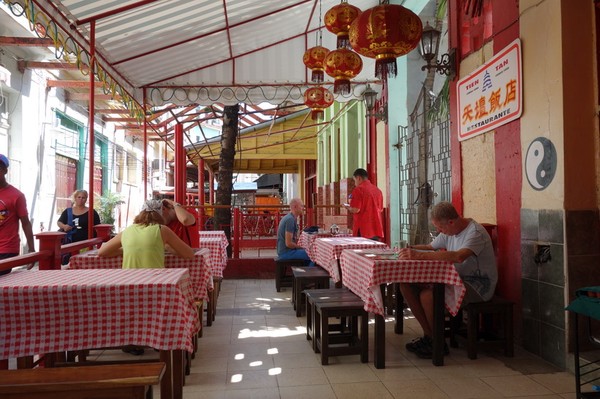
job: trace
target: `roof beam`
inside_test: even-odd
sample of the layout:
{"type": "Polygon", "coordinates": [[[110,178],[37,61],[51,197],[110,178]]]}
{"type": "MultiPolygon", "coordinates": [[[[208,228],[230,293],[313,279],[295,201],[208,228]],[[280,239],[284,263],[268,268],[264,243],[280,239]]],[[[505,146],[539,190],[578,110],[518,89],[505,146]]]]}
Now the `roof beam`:
{"type": "Polygon", "coordinates": [[[138,119],[137,118],[129,117],[130,118],[124,117],[104,117],[101,119],[105,122],[124,123],[134,123],[138,121],[138,119]]]}
{"type": "MultiPolygon", "coordinates": [[[[74,63],[62,62],[33,61],[19,60],[17,63],[19,71],[23,71],[26,69],[65,69],[72,70],[79,69],[78,65],[74,63]]],[[[82,69],[87,70],[87,66],[82,63],[82,69]]]]}
{"type": "Polygon", "coordinates": [[[121,13],[140,7],[153,3],[160,0],[144,0],[134,3],[121,7],[95,15],[76,21],[76,25],[81,25],[85,24],[89,22],[95,21],[121,13]]]}
{"type": "Polygon", "coordinates": [[[96,108],[95,113],[100,114],[130,114],[131,111],[127,110],[129,109],[120,108],[117,108],[113,109],[97,109],[96,108]]]}
{"type": "MultiPolygon", "coordinates": [[[[89,88],[90,83],[86,81],[62,80],[57,80],[47,79],[47,87],[66,88],[89,88]]],[[[95,82],[95,88],[99,88],[103,87],[103,82],[95,82]]]]}
{"type": "MultiPolygon", "coordinates": [[[[76,101],[89,101],[90,97],[90,93],[77,93],[65,92],[65,96],[67,100],[76,101]]],[[[109,94],[94,94],[95,100],[104,101],[113,100],[117,101],[121,101],[121,97],[118,95],[113,96],[109,94]]]]}
{"type": "Polygon", "coordinates": [[[54,47],[54,40],[47,38],[23,37],[14,37],[0,36],[0,46],[17,46],[40,47],[54,47]]]}

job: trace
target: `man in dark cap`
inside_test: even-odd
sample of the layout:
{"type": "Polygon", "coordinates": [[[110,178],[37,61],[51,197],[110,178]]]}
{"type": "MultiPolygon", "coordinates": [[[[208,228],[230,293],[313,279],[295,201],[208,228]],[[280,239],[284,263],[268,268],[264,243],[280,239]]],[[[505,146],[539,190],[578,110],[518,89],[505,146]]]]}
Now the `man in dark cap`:
{"type": "MultiPolygon", "coordinates": [[[[26,237],[29,252],[34,252],[35,250],[32,228],[29,218],[24,194],[6,181],[6,175],[8,171],[9,161],[5,155],[0,154],[0,259],[5,259],[20,255],[19,220],[26,237]]],[[[10,273],[11,269],[0,271],[0,275],[10,273]]]]}

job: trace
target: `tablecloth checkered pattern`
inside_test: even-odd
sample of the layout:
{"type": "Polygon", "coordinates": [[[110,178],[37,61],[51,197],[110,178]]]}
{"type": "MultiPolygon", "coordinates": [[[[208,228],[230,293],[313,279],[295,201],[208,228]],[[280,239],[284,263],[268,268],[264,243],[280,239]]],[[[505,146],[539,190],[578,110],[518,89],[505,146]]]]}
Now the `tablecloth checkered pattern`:
{"type": "Polygon", "coordinates": [[[319,238],[314,240],[315,263],[327,270],[335,283],[341,281],[337,261],[344,249],[366,249],[373,248],[388,249],[387,244],[360,237],[337,237],[319,238]]]}
{"type": "Polygon", "coordinates": [[[345,286],[362,298],[365,303],[365,310],[384,316],[384,306],[379,285],[387,283],[401,282],[410,283],[445,283],[445,306],[452,315],[456,315],[459,309],[466,291],[461,278],[452,263],[444,261],[422,260],[401,260],[397,259],[383,260],[365,255],[372,254],[377,254],[377,251],[364,251],[346,250],[341,253],[340,262],[345,286]]]}
{"type": "MultiPolygon", "coordinates": [[[[209,249],[204,248],[196,250],[194,259],[190,260],[184,259],[170,253],[165,253],[165,268],[185,268],[189,270],[193,292],[196,299],[200,299],[205,301],[209,301],[209,291],[214,290],[212,268],[210,262],[211,253],[209,249]]],[[[122,268],[122,257],[98,257],[98,250],[92,250],[70,257],[69,269],[118,269],[122,268]]]]}
{"type": "Polygon", "coordinates": [[[213,277],[217,277],[222,278],[224,269],[226,268],[228,259],[227,254],[227,249],[228,243],[226,239],[223,241],[222,237],[202,236],[201,235],[199,244],[201,248],[205,248],[210,251],[209,260],[209,264],[212,269],[213,277]]]}
{"type": "MultiPolygon", "coordinates": [[[[325,238],[332,237],[332,233],[316,233],[310,234],[303,231],[300,235],[299,240],[298,238],[298,243],[301,247],[305,249],[311,260],[316,263],[316,256],[314,243],[316,238],[325,238]]],[[[350,237],[350,234],[339,234],[335,237],[350,237]]]]}
{"type": "Polygon", "coordinates": [[[61,351],[120,346],[128,344],[147,346],[161,350],[179,350],[193,351],[192,337],[200,328],[198,315],[190,285],[190,277],[187,269],[94,269],[80,270],[15,271],[0,278],[0,359],[5,359],[61,351]]]}

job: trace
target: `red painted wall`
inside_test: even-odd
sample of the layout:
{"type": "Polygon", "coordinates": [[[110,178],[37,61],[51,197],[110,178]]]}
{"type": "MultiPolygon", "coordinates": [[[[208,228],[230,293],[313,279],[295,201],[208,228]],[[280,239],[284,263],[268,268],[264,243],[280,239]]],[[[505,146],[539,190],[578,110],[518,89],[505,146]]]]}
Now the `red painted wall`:
{"type": "MultiPolygon", "coordinates": [[[[496,207],[496,214],[498,230],[498,254],[499,282],[497,290],[499,294],[518,303],[516,309],[521,309],[521,229],[520,224],[522,173],[522,161],[520,133],[520,121],[518,120],[495,129],[496,207]]],[[[484,0],[483,4],[482,15],[473,17],[465,14],[459,0],[450,1],[449,18],[451,47],[457,48],[457,57],[461,59],[478,50],[488,41],[493,39],[493,49],[496,54],[519,36],[519,9],[517,0],[484,0]]],[[[462,184],[462,167],[460,151],[452,151],[452,194],[453,202],[461,214],[463,209],[462,184]]],[[[455,108],[451,114],[452,148],[461,148],[457,136],[457,112],[455,108]]],[[[456,105],[456,80],[450,90],[450,100],[452,105],[456,105]]]]}
{"type": "MultiPolygon", "coordinates": [[[[496,129],[495,140],[496,175],[496,204],[498,232],[498,249],[499,279],[498,292],[507,298],[517,302],[517,309],[521,309],[521,230],[520,221],[522,177],[522,161],[520,131],[520,121],[516,120],[496,129]]],[[[493,0],[493,45],[495,54],[519,37],[519,13],[517,1],[493,0]]]]}

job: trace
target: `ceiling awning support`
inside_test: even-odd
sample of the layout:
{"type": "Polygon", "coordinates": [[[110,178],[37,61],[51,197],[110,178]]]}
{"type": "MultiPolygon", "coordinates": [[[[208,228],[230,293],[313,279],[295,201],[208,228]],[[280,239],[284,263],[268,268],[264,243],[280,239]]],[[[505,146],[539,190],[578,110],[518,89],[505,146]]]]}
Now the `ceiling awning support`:
{"type": "MultiPolygon", "coordinates": [[[[147,171],[148,161],[148,131],[147,133],[148,122],[147,117],[144,112],[143,125],[143,159],[142,172],[142,176],[146,176],[143,180],[144,188],[144,200],[148,199],[148,195],[147,191],[148,185],[147,177],[148,175],[147,171]]],[[[143,101],[142,106],[145,111],[146,109],[146,90],[144,87],[143,92],[143,101]]]]}
{"type": "Polygon", "coordinates": [[[89,180],[88,201],[89,205],[88,218],[88,237],[90,238],[94,237],[94,181],[95,169],[94,165],[95,157],[95,131],[94,127],[95,115],[95,81],[94,66],[96,62],[95,55],[95,23],[93,20],[90,24],[90,60],[89,87],[90,91],[89,98],[88,138],[89,160],[89,180]]]}
{"type": "Polygon", "coordinates": [[[203,159],[199,159],[198,164],[198,205],[200,205],[199,211],[200,217],[200,223],[203,223],[204,219],[205,210],[203,206],[204,206],[205,202],[205,194],[204,189],[205,181],[204,177],[205,167],[203,159]]]}
{"type": "Polygon", "coordinates": [[[174,201],[183,205],[185,202],[187,172],[186,169],[186,152],[183,143],[183,125],[180,123],[176,123],[174,131],[174,142],[175,146],[174,153],[175,160],[174,177],[174,201]]]}

